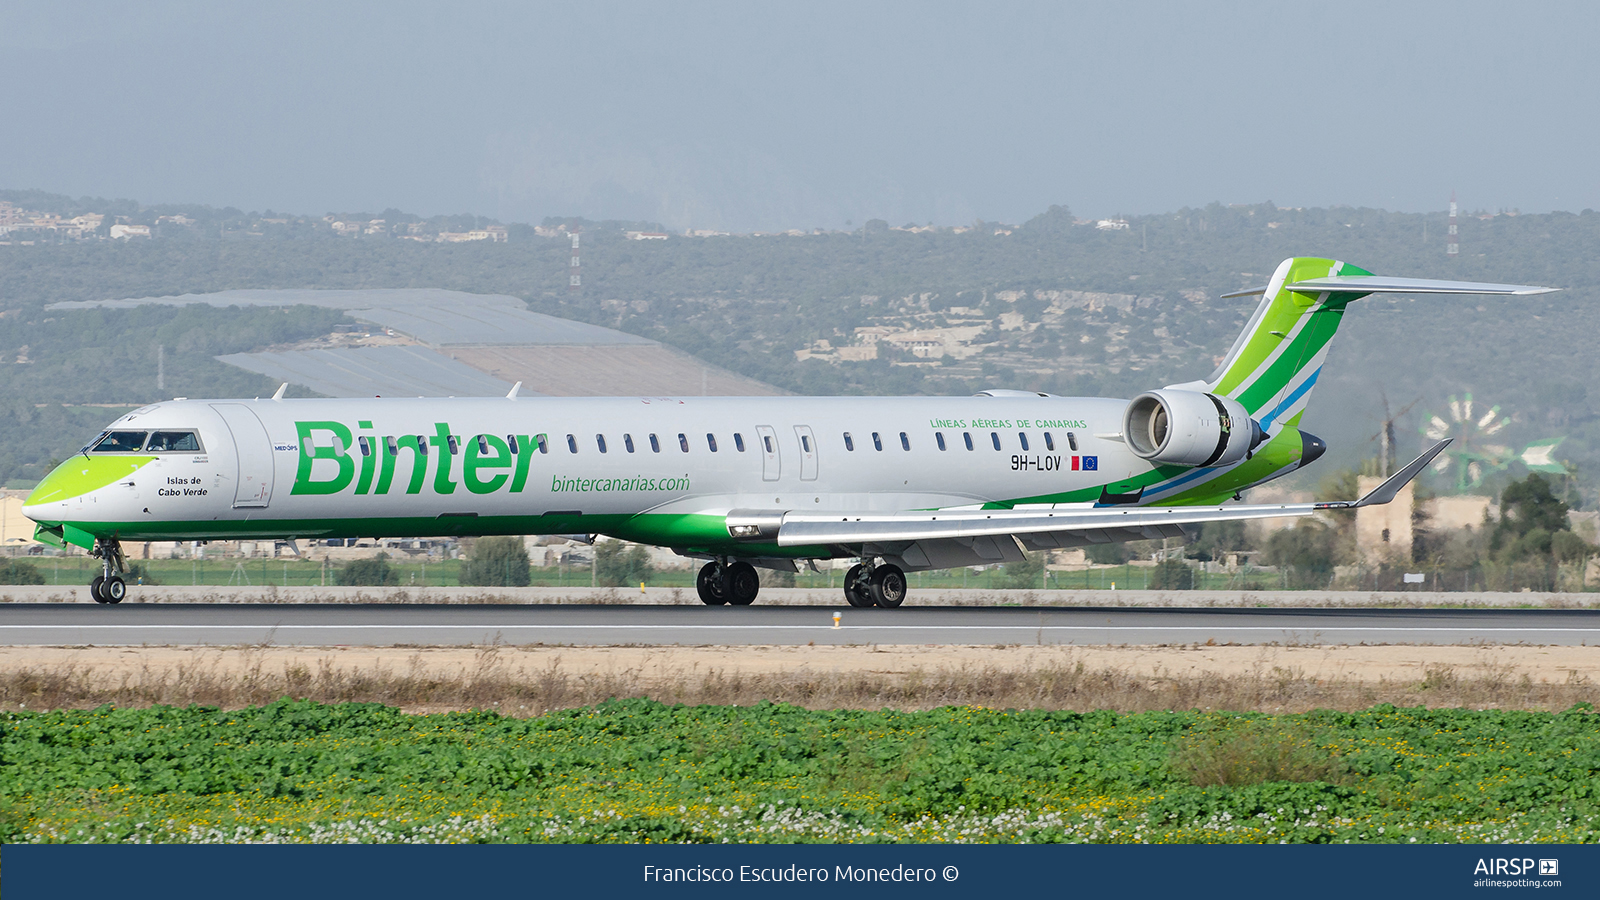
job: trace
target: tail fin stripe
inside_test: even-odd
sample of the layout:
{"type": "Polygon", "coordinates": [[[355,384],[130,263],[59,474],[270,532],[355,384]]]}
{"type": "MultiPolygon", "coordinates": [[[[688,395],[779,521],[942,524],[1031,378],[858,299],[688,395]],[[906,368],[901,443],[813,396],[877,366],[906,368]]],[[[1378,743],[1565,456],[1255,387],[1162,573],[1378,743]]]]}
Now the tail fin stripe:
{"type": "Polygon", "coordinates": [[[1322,369],[1320,364],[1310,375],[1281,402],[1274,407],[1269,413],[1259,421],[1264,430],[1269,430],[1280,415],[1290,409],[1314,387],[1322,369]]]}

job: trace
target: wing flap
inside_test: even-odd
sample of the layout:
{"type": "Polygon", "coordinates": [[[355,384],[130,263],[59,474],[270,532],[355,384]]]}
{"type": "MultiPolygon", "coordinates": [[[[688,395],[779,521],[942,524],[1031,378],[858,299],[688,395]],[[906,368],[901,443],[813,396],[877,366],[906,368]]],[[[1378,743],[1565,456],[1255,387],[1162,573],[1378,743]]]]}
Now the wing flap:
{"type": "Polygon", "coordinates": [[[961,509],[861,515],[785,512],[777,527],[776,543],[781,547],[820,544],[853,545],[868,543],[954,541],[987,558],[988,539],[1013,535],[1031,550],[1067,548],[1089,544],[1179,536],[1183,526],[1212,522],[1307,516],[1323,510],[1348,509],[1388,503],[1452,441],[1439,441],[1373,491],[1358,500],[1291,504],[1161,508],[1075,508],[992,510],[961,509]]]}
{"type": "Polygon", "coordinates": [[[1209,522],[1312,515],[1319,509],[1318,504],[1298,504],[1216,507],[1149,508],[1036,511],[997,510],[973,512],[944,511],[867,515],[785,514],[777,535],[778,546],[904,541],[957,540],[1018,534],[1044,547],[1043,536],[1081,532],[1084,544],[1143,538],[1147,529],[1160,538],[1163,529],[1209,522]],[[1103,532],[1127,532],[1114,538],[1103,532]]]}

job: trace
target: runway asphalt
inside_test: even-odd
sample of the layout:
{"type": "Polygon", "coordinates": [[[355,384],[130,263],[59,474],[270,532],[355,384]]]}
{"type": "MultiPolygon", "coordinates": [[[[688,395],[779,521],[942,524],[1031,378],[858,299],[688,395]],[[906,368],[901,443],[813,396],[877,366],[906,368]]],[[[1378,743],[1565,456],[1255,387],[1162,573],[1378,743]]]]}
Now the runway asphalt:
{"type": "Polygon", "coordinates": [[[1446,644],[1600,645],[1600,610],[1315,609],[1033,608],[903,608],[895,610],[824,607],[779,607],[419,605],[136,605],[0,604],[0,645],[97,645],[456,646],[492,643],[562,645],[1063,644],[1446,644]]]}

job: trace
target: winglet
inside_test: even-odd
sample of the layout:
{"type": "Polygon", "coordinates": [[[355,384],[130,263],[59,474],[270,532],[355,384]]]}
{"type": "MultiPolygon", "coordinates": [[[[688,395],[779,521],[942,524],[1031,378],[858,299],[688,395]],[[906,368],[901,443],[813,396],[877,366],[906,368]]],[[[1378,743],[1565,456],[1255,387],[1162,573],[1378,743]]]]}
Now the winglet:
{"type": "Polygon", "coordinates": [[[512,387],[506,396],[507,399],[516,399],[522,386],[523,382],[517,381],[512,387]]]}
{"type": "Polygon", "coordinates": [[[280,384],[280,386],[271,397],[272,400],[277,401],[284,399],[289,384],[285,382],[280,384]]]}
{"type": "Polygon", "coordinates": [[[1390,477],[1379,486],[1357,501],[1334,501],[1313,504],[1318,509],[1351,509],[1374,505],[1386,504],[1392,501],[1401,489],[1412,480],[1441,452],[1451,443],[1453,439],[1446,439],[1435,443],[1409,464],[1390,477]]]}

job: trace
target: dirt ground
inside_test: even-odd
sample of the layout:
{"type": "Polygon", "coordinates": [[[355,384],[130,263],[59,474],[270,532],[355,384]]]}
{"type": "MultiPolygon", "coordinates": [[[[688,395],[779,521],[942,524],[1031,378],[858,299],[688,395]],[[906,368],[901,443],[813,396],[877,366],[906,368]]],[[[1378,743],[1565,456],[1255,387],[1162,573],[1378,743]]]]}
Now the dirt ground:
{"type": "MultiPolygon", "coordinates": [[[[1024,671],[1081,664],[1090,670],[1113,669],[1132,674],[1173,678],[1230,677],[1282,670],[1310,680],[1371,682],[1422,679],[1427,668],[1448,667],[1464,674],[1481,673],[1545,683],[1600,682],[1600,647],[1542,646],[1338,646],[1314,647],[1220,646],[1138,646],[1090,647],[887,645],[840,647],[501,647],[494,649],[499,665],[536,672],[556,666],[573,676],[629,674],[640,681],[665,680],[717,671],[727,674],[772,675],[801,672],[890,676],[965,670],[1024,671]]],[[[99,679],[113,682],[152,671],[203,671],[220,677],[257,667],[273,671],[330,664],[343,669],[425,669],[432,672],[470,671],[482,665],[483,650],[470,648],[321,648],[0,647],[0,672],[89,670],[99,679]]]]}

